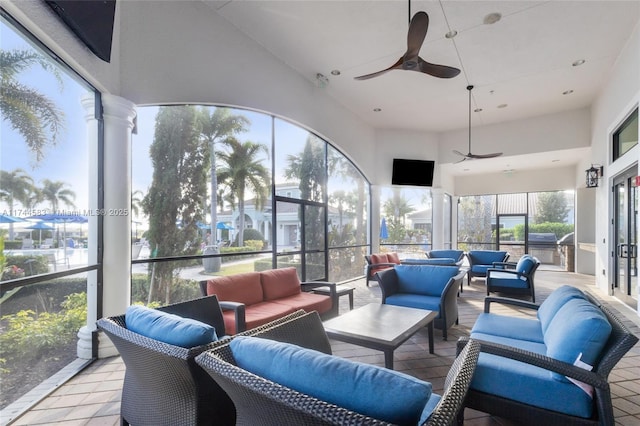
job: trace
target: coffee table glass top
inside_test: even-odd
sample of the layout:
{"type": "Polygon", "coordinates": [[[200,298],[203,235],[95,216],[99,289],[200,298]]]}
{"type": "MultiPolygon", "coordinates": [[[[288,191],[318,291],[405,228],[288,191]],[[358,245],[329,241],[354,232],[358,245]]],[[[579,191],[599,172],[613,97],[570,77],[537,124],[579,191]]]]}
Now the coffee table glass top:
{"type": "Polygon", "coordinates": [[[329,336],[336,336],[352,337],[362,341],[367,341],[397,347],[417,331],[428,324],[437,316],[438,312],[376,303],[372,303],[359,308],[324,322],[325,329],[329,336]]]}

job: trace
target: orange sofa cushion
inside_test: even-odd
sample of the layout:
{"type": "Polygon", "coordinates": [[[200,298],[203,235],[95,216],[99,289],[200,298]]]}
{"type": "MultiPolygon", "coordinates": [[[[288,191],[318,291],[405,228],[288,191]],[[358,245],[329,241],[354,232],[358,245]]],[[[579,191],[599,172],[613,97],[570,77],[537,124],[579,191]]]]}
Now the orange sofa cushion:
{"type": "Polygon", "coordinates": [[[316,311],[320,314],[330,311],[332,307],[332,301],[330,296],[323,295],[305,292],[302,292],[296,295],[290,296],[272,301],[272,303],[285,305],[290,307],[295,310],[302,309],[307,312],[316,311]]]}
{"type": "MultiPolygon", "coordinates": [[[[282,317],[299,309],[287,305],[270,302],[262,302],[246,307],[245,316],[247,330],[257,327],[282,317]]],[[[235,334],[237,333],[235,321],[235,315],[233,311],[223,311],[223,317],[225,325],[225,330],[227,334],[235,334]]]]}
{"type": "Polygon", "coordinates": [[[392,252],[387,254],[387,262],[390,263],[401,264],[401,261],[397,253],[396,252],[392,252]]]}
{"type": "Polygon", "coordinates": [[[261,272],[261,280],[264,296],[264,300],[267,301],[300,294],[301,290],[300,281],[295,267],[287,267],[289,268],[274,269],[261,272]]]}
{"type": "Polygon", "coordinates": [[[243,303],[247,306],[262,302],[264,298],[261,282],[260,272],[250,272],[246,273],[217,277],[207,282],[207,295],[217,294],[219,301],[231,301],[243,303]]]}
{"type": "MultiPolygon", "coordinates": [[[[370,258],[371,259],[371,263],[372,265],[376,264],[380,264],[389,263],[388,259],[386,254],[372,254],[370,258]]],[[[374,276],[376,272],[384,270],[389,268],[388,266],[384,266],[382,267],[372,267],[370,270],[370,276],[374,276]]]]}

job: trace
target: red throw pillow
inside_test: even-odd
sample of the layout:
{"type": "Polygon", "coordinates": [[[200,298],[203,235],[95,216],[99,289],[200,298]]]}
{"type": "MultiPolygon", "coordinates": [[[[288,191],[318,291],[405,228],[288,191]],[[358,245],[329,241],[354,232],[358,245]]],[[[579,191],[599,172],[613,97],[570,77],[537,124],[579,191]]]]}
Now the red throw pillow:
{"type": "Polygon", "coordinates": [[[392,252],[387,254],[388,263],[402,264],[401,263],[400,258],[396,252],[392,252]]]}

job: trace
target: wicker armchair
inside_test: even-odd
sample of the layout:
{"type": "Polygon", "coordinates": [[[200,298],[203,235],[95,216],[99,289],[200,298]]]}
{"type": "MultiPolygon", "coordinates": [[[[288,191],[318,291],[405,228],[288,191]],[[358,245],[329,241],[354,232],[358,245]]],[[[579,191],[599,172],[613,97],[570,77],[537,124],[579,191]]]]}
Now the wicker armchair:
{"type": "MultiPolygon", "coordinates": [[[[121,425],[235,425],[235,409],[231,400],[215,381],[195,363],[195,357],[204,351],[220,345],[223,340],[192,348],[184,348],[172,345],[140,335],[127,329],[124,315],[99,319],[97,325],[111,340],[119,351],[126,368],[121,401],[121,425]]],[[[198,320],[214,326],[220,337],[224,336],[224,324],[219,303],[215,295],[159,308],[163,311],[198,320]]],[[[288,316],[245,333],[249,335],[257,334],[303,314],[302,310],[288,316]]]]}
{"type": "MultiPolygon", "coordinates": [[[[234,402],[237,411],[237,424],[242,425],[280,426],[285,425],[387,425],[388,423],[354,412],[301,393],[263,378],[237,367],[229,345],[225,344],[201,354],[196,358],[196,362],[202,366],[228,394],[234,402]]],[[[445,383],[445,390],[440,401],[425,424],[430,425],[449,425],[454,424],[458,412],[462,405],[477,362],[480,347],[472,341],[457,358],[450,370],[445,383]]],[[[321,326],[310,329],[309,324],[316,321],[312,316],[289,321],[289,331],[297,330],[298,337],[289,336],[288,342],[293,343],[299,338],[324,340],[326,336],[321,326]]]]}
{"type": "MultiPolygon", "coordinates": [[[[601,353],[599,361],[591,371],[536,353],[513,347],[495,343],[461,337],[457,344],[458,353],[468,342],[474,341],[479,343],[481,352],[511,359],[542,368],[582,382],[594,388],[593,403],[593,413],[591,418],[583,418],[526,404],[510,399],[478,391],[470,386],[465,402],[465,406],[525,425],[557,424],[588,425],[614,425],[615,421],[608,379],[609,373],[620,360],[639,340],[612,312],[587,293],[586,297],[602,310],[612,327],[611,335],[601,353]]],[[[507,303],[523,308],[537,309],[538,306],[530,302],[501,298],[500,303],[507,303]]],[[[458,424],[462,425],[464,421],[464,410],[460,410],[458,424]]],[[[491,301],[498,301],[498,298],[487,298],[485,305],[485,313],[491,301]]]]}

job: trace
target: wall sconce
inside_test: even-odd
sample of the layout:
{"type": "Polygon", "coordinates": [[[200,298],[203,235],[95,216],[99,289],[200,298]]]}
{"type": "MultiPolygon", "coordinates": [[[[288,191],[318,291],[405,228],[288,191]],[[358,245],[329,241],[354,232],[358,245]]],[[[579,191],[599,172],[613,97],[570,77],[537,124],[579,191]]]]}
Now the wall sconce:
{"type": "Polygon", "coordinates": [[[589,188],[598,187],[598,179],[603,176],[603,166],[597,165],[592,164],[590,168],[586,170],[586,187],[589,188]]]}

